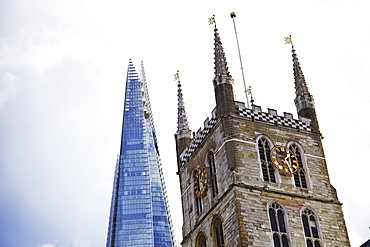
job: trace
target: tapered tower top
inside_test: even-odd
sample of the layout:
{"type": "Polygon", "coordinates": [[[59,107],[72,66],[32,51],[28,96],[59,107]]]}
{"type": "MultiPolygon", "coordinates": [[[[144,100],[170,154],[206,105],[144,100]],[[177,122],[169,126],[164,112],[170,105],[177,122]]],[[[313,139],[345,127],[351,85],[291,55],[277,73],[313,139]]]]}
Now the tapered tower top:
{"type": "Polygon", "coordinates": [[[226,57],[223,49],[221,40],[218,31],[216,24],[215,18],[214,14],[209,20],[209,24],[214,24],[214,54],[215,74],[214,83],[220,84],[221,83],[232,83],[232,78],[228,70],[227,62],[226,61],[226,57]]]}
{"type": "Polygon", "coordinates": [[[179,158],[182,152],[188,148],[189,148],[190,143],[191,139],[191,131],[188,124],[188,121],[185,109],[185,106],[181,86],[179,74],[178,70],[174,76],[174,80],[177,80],[178,86],[178,112],[177,131],[175,135],[176,143],[176,145],[178,168],[180,167],[180,162],[179,158]]]}
{"type": "Polygon", "coordinates": [[[188,121],[186,113],[184,100],[180,81],[179,72],[178,70],[174,76],[174,79],[177,80],[178,86],[178,113],[177,120],[178,118],[177,125],[177,139],[186,137],[191,138],[191,131],[188,124],[188,121]]]}
{"type": "Polygon", "coordinates": [[[226,60],[226,58],[216,24],[215,15],[213,15],[209,20],[209,24],[214,24],[214,52],[215,76],[213,80],[214,90],[215,88],[216,108],[216,113],[218,116],[227,115],[235,111],[234,95],[233,90],[233,81],[232,77],[229,72],[226,60]]]}
{"type": "Polygon", "coordinates": [[[319,128],[316,114],[313,96],[310,93],[307,86],[304,75],[301,68],[297,55],[292,42],[291,36],[285,37],[286,44],[291,44],[292,48],[292,56],[295,87],[296,93],[296,97],[294,101],[295,103],[298,115],[300,117],[311,119],[311,125],[314,131],[319,132],[319,128]]]}
{"type": "Polygon", "coordinates": [[[293,60],[292,58],[293,64],[294,78],[295,82],[296,96],[309,95],[310,95],[305,79],[302,69],[301,69],[299,61],[291,39],[291,36],[289,36],[290,41],[289,41],[292,47],[292,54],[293,60]]]}

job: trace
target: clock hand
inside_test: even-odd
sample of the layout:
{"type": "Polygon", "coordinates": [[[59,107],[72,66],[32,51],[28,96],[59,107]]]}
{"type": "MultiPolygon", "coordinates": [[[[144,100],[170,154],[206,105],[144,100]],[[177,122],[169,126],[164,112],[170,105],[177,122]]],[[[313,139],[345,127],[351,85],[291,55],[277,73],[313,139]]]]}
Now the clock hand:
{"type": "Polygon", "coordinates": [[[289,153],[287,153],[287,154],[283,161],[288,167],[291,173],[292,171],[292,169],[290,165],[288,160],[286,159],[289,158],[289,153]]]}

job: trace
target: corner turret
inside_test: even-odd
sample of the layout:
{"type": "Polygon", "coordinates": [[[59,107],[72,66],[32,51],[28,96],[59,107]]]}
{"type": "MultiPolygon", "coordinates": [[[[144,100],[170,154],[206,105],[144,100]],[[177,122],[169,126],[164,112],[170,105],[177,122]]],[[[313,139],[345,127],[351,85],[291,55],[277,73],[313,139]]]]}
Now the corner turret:
{"type": "Polygon", "coordinates": [[[178,72],[174,75],[174,79],[177,80],[178,84],[178,116],[177,127],[177,131],[175,135],[176,142],[176,146],[178,161],[178,166],[179,164],[179,158],[182,152],[189,147],[190,142],[191,138],[191,131],[189,127],[185,108],[185,105],[182,92],[180,80],[179,75],[179,71],[176,71],[178,72]]]}
{"type": "Polygon", "coordinates": [[[320,133],[318,122],[315,109],[314,100],[313,96],[310,93],[307,86],[304,75],[300,66],[300,64],[292,42],[291,36],[285,38],[287,44],[291,44],[292,48],[292,56],[295,87],[296,92],[296,96],[295,100],[294,100],[299,118],[307,118],[311,120],[311,126],[314,132],[320,133]]]}
{"type": "Polygon", "coordinates": [[[214,52],[215,76],[213,82],[215,92],[216,104],[216,112],[217,116],[229,115],[235,111],[236,107],[235,106],[235,101],[233,89],[233,80],[228,70],[225,54],[222,45],[216,24],[214,14],[213,17],[209,19],[210,24],[214,24],[214,52]]]}

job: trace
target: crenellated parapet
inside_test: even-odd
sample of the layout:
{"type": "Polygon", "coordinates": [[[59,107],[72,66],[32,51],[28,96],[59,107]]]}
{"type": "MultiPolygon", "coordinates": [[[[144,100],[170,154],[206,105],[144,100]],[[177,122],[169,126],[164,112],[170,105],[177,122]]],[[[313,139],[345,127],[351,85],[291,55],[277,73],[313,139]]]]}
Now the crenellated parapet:
{"type": "Polygon", "coordinates": [[[286,127],[307,131],[312,131],[310,124],[311,120],[306,118],[300,118],[300,120],[294,119],[292,114],[284,112],[284,116],[278,116],[276,110],[272,109],[268,109],[268,112],[262,112],[261,107],[255,105],[250,109],[245,107],[244,104],[245,103],[237,102],[236,103],[238,110],[240,116],[246,117],[252,120],[262,121],[286,127]]]}
{"type": "MultiPolygon", "coordinates": [[[[284,112],[284,116],[279,116],[276,110],[272,109],[268,109],[268,112],[262,112],[261,107],[259,106],[253,105],[252,109],[246,108],[243,102],[235,102],[239,116],[248,118],[253,121],[260,121],[273,124],[279,126],[281,126],[296,129],[303,131],[307,131],[311,132],[312,130],[311,125],[310,127],[311,120],[307,118],[293,119],[293,114],[284,112]]],[[[217,118],[213,111],[213,117],[204,121],[204,127],[199,129],[194,135],[190,142],[189,148],[185,150],[180,154],[181,165],[183,165],[187,162],[194,152],[203,141],[217,122],[217,118]]]]}
{"type": "Polygon", "coordinates": [[[200,128],[195,134],[193,138],[191,139],[190,143],[189,148],[184,151],[180,156],[181,161],[181,165],[185,165],[183,164],[188,161],[189,158],[203,141],[208,134],[209,134],[211,130],[214,126],[217,121],[217,117],[213,116],[211,119],[207,118],[204,122],[204,129],[200,128]]]}

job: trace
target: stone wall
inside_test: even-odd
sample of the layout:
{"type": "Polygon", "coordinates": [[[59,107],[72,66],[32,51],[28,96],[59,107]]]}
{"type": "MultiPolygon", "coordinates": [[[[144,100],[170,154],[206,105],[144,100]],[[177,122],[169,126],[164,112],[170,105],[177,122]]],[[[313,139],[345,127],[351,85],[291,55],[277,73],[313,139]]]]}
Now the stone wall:
{"type": "Polygon", "coordinates": [[[268,204],[275,200],[284,207],[292,246],[306,246],[300,211],[303,207],[308,207],[317,215],[323,243],[327,246],[350,246],[340,203],[335,190],[330,183],[320,135],[311,131],[303,121],[289,119],[288,123],[295,123],[294,126],[284,125],[285,121],[276,122],[253,118],[241,114],[214,119],[211,126],[206,123],[207,133],[200,136],[203,130],[198,131],[198,138],[196,147],[183,153],[182,157],[186,154],[178,171],[181,177],[182,197],[184,215],[183,234],[183,247],[195,246],[195,240],[199,232],[203,232],[207,239],[207,246],[213,247],[212,220],[215,215],[219,215],[223,222],[225,241],[225,246],[272,246],[272,236],[268,213],[268,204]],[[276,184],[263,181],[260,166],[257,142],[262,136],[266,137],[275,145],[286,145],[291,142],[297,144],[304,149],[302,156],[306,171],[309,185],[307,189],[295,188],[292,175],[286,175],[276,172],[278,182],[276,184]],[[202,198],[203,210],[198,216],[196,209],[193,182],[193,171],[204,164],[209,151],[214,152],[217,175],[218,189],[218,196],[212,199],[209,189],[206,196],[202,198]]]}

